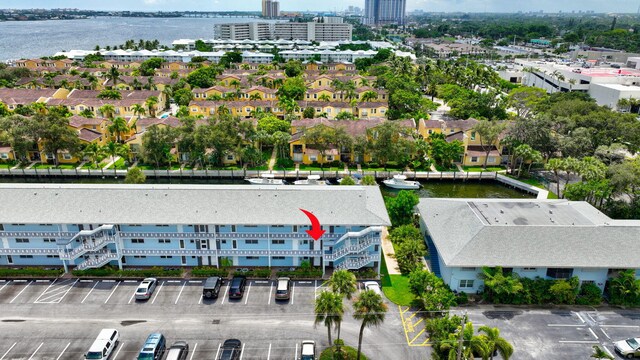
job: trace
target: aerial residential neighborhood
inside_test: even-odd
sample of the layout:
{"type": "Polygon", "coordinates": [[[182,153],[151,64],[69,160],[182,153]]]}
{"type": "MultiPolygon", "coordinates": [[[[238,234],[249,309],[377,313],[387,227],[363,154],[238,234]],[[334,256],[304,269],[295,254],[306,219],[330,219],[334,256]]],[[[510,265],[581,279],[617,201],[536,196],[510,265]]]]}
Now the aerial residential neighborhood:
{"type": "Polygon", "coordinates": [[[0,247],[0,359],[308,360],[421,359],[628,359],[640,356],[640,255],[635,254],[640,234],[640,11],[629,2],[446,2],[407,0],[195,2],[119,0],[98,4],[59,0],[7,0],[0,12],[0,247]]]}

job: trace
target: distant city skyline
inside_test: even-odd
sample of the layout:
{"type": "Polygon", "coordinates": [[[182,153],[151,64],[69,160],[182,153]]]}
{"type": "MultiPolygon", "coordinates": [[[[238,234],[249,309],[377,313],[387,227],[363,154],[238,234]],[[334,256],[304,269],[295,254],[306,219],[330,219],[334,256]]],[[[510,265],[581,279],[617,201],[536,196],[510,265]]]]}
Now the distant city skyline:
{"type": "MultiPolygon", "coordinates": [[[[549,0],[540,0],[527,2],[508,0],[407,0],[407,11],[420,10],[428,12],[529,12],[533,11],[556,12],[586,11],[591,10],[598,12],[636,13],[640,4],[640,0],[617,0],[613,2],[604,2],[600,0],[569,0],[565,1],[549,0]]],[[[110,0],[109,2],[80,0],[2,0],[0,8],[73,8],[93,10],[163,11],[184,10],[223,11],[235,10],[242,11],[261,11],[261,0],[247,0],[236,2],[221,0],[110,0]]],[[[365,0],[327,0],[323,1],[307,0],[281,0],[280,11],[343,11],[349,6],[357,6],[364,8],[365,0]]]]}

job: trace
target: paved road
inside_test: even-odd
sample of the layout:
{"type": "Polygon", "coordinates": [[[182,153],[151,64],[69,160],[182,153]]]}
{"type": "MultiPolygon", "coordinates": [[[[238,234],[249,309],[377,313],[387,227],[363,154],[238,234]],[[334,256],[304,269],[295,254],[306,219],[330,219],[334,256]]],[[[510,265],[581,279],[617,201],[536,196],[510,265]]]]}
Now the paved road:
{"type": "MultiPolygon", "coordinates": [[[[273,298],[275,289],[272,281],[249,281],[242,300],[231,300],[224,295],[228,284],[223,285],[219,298],[214,301],[203,301],[201,297],[202,281],[161,281],[152,298],[144,302],[136,301],[133,297],[138,281],[79,281],[75,279],[60,279],[53,283],[49,281],[0,282],[0,360],[17,359],[80,359],[102,328],[117,328],[121,333],[121,343],[111,360],[134,359],[148,333],[159,331],[165,335],[169,344],[178,340],[187,340],[191,347],[190,359],[214,359],[221,343],[227,338],[239,338],[245,346],[242,359],[295,359],[299,352],[299,343],[305,339],[314,339],[322,348],[328,345],[326,328],[321,325],[314,327],[313,303],[317,293],[323,290],[321,282],[294,281],[291,300],[287,302],[276,302],[273,298]]],[[[363,351],[371,359],[423,359],[429,357],[429,348],[408,347],[397,307],[392,303],[383,327],[365,330],[363,351]]],[[[353,319],[350,305],[342,327],[342,336],[348,344],[357,345],[359,323],[353,319]]]]}

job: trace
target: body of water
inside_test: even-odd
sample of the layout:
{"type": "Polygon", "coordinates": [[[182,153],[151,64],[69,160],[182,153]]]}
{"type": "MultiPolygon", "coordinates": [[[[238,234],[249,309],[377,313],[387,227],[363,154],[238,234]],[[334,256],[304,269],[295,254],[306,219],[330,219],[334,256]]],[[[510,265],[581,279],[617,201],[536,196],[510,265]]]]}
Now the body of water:
{"type": "Polygon", "coordinates": [[[127,40],[132,39],[136,41],[140,39],[149,40],[158,39],[162,45],[170,46],[173,40],[186,38],[195,39],[201,38],[210,39],[214,37],[214,25],[220,23],[264,21],[256,18],[139,18],[100,17],[91,19],[73,20],[67,20],[0,22],[0,61],[5,61],[10,59],[37,58],[44,56],[50,56],[59,51],[76,49],[89,50],[94,49],[96,45],[107,46],[121,45],[127,40]]]}
{"type": "MultiPolygon", "coordinates": [[[[419,197],[426,198],[535,198],[532,194],[517,190],[506,186],[497,181],[492,180],[474,181],[449,181],[443,180],[437,181],[433,180],[422,182],[423,187],[416,191],[419,197]]],[[[34,177],[0,177],[0,183],[77,183],[92,184],[99,183],[112,184],[125,182],[123,177],[114,178],[113,176],[106,176],[103,178],[98,177],[88,178],[79,178],[67,177],[63,178],[45,177],[38,178],[34,177]]],[[[173,178],[161,178],[147,177],[147,184],[208,184],[212,185],[217,184],[236,184],[251,186],[246,181],[239,179],[223,179],[173,178]]],[[[379,185],[384,196],[394,196],[400,191],[391,189],[383,185],[379,185]]]]}

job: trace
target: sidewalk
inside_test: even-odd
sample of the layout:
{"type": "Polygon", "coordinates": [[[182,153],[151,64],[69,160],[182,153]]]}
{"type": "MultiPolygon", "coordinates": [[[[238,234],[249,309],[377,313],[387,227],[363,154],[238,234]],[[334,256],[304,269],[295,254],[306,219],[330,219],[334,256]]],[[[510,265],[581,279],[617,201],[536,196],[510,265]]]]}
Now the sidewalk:
{"type": "Polygon", "coordinates": [[[272,154],[268,163],[268,170],[271,171],[272,171],[276,164],[277,156],[277,149],[278,148],[274,147],[272,154]]]}
{"type": "Polygon", "coordinates": [[[389,275],[400,275],[399,267],[395,258],[395,253],[392,242],[388,238],[388,228],[384,227],[381,235],[382,249],[386,264],[389,275]]]}

